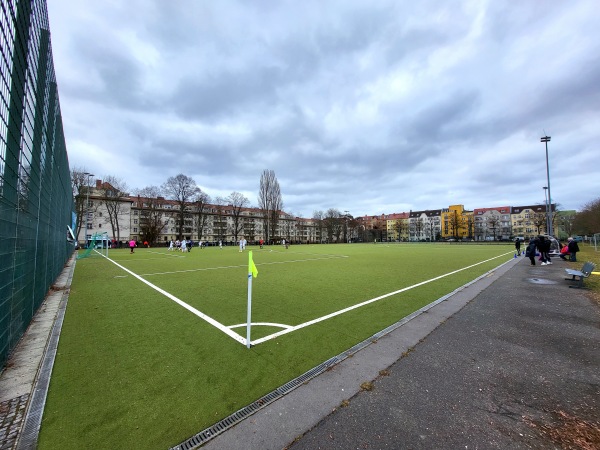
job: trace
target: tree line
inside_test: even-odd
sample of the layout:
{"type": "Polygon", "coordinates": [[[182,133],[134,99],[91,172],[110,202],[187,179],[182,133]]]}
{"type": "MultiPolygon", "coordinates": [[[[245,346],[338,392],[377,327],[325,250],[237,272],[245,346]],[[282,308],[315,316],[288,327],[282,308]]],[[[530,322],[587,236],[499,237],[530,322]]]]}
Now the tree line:
{"type": "MultiPolygon", "coordinates": [[[[217,217],[213,224],[219,235],[226,235],[227,217],[232,217],[231,233],[237,241],[241,235],[244,225],[241,212],[250,206],[250,200],[239,192],[233,191],[229,196],[212,198],[197,185],[193,178],[182,174],[170,177],[160,186],[153,185],[133,190],[132,196],[125,181],[113,176],[106,176],[98,186],[90,186],[90,174],[81,168],[76,168],[71,171],[71,177],[77,221],[75,233],[78,237],[82,227],[87,224],[88,214],[96,211],[103,206],[109,216],[104,219],[110,225],[114,239],[121,241],[119,219],[124,214],[125,202],[137,196],[140,204],[139,233],[140,237],[149,242],[156,242],[171,218],[175,219],[177,228],[176,233],[178,239],[184,238],[186,228],[196,228],[201,237],[207,225],[209,214],[217,217]],[[95,201],[92,207],[88,202],[91,189],[95,191],[95,201]],[[164,209],[167,203],[176,206],[170,210],[164,209]],[[217,212],[209,211],[209,206],[217,212]],[[189,207],[195,212],[190,214],[189,207]]],[[[258,198],[258,206],[263,224],[263,232],[267,240],[273,237],[279,222],[279,215],[283,208],[281,190],[274,170],[264,170],[260,178],[258,198]]]]}

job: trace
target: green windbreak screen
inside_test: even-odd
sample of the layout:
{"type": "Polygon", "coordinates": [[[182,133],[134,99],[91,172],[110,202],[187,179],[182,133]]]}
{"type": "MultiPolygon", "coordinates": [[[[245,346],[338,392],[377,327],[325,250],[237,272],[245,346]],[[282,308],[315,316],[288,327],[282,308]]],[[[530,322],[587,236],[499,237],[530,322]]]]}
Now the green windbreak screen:
{"type": "Polygon", "coordinates": [[[73,245],[67,241],[67,225],[71,224],[73,205],[70,172],[63,130],[51,49],[46,0],[2,0],[3,6],[0,10],[0,152],[0,367],[4,366],[8,357],[28,326],[33,316],[43,301],[47,292],[73,251],[73,245]]]}

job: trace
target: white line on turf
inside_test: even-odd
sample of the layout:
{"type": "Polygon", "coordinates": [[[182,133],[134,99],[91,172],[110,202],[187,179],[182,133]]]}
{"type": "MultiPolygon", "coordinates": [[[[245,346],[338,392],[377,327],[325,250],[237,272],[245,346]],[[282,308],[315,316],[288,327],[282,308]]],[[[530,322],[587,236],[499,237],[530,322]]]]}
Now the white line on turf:
{"type": "Polygon", "coordinates": [[[246,339],[233,331],[228,327],[215,320],[174,296],[155,285],[149,282],[140,276],[107,257],[103,256],[103,257],[142,282],[150,287],[186,309],[199,317],[242,344],[246,345],[246,339]]]}
{"type": "Polygon", "coordinates": [[[482,261],[430,279],[375,298],[368,300],[352,306],[312,320],[286,329],[264,337],[251,342],[252,345],[256,345],[262,343],[280,336],[334,317],[369,304],[429,283],[457,273],[479,265],[510,254],[512,255],[513,251],[482,261]]]}
{"type": "MultiPolygon", "coordinates": [[[[221,266],[204,268],[192,269],[176,271],[171,271],[155,273],[146,273],[140,275],[142,276],[152,276],[173,274],[206,271],[213,270],[228,269],[248,267],[248,264],[242,264],[244,265],[221,266]]],[[[263,262],[259,264],[256,264],[257,267],[261,266],[279,264],[284,264],[293,263],[314,261],[334,259],[348,258],[348,256],[329,256],[331,257],[317,258],[313,258],[297,260],[280,261],[270,262],[263,262]]]]}
{"type": "MultiPolygon", "coordinates": [[[[258,322],[256,323],[254,322],[250,325],[255,326],[269,326],[287,329],[292,327],[293,326],[282,324],[264,322],[258,322]]],[[[247,323],[241,323],[243,324],[238,324],[230,326],[228,327],[232,329],[234,328],[247,327],[247,323]]]]}
{"type": "Polygon", "coordinates": [[[174,254],[165,252],[149,251],[147,252],[150,253],[151,253],[165,256],[181,258],[185,257],[186,256],[174,254]]]}

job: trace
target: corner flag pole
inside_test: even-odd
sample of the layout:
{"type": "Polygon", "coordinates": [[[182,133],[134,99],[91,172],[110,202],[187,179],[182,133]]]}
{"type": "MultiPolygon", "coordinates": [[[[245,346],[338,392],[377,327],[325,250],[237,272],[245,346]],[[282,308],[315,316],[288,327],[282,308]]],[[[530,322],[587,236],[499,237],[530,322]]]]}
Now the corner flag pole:
{"type": "Polygon", "coordinates": [[[258,276],[258,271],[253,261],[252,255],[252,251],[249,251],[248,276],[248,295],[247,318],[247,348],[250,348],[251,344],[251,313],[252,291],[252,278],[258,276]]]}

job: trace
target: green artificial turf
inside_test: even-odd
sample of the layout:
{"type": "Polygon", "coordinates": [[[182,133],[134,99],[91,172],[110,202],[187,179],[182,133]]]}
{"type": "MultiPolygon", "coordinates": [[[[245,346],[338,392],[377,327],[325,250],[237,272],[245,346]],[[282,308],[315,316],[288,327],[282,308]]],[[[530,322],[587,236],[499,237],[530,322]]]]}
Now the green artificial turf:
{"type": "MultiPolygon", "coordinates": [[[[248,348],[100,256],[77,261],[39,439],[39,449],[129,448],[170,448],[326,360],[342,352],[511,258],[511,247],[504,245],[351,244],[347,245],[322,245],[252,248],[259,275],[253,280],[252,321],[295,326],[496,256],[501,257],[264,342],[248,348]]],[[[161,248],[109,251],[109,258],[226,326],[246,323],[248,255],[235,247],[211,248],[184,254],[161,248]]],[[[274,325],[252,327],[252,341],[282,330],[274,325]]],[[[245,327],[234,330],[245,338],[245,327]]]]}

